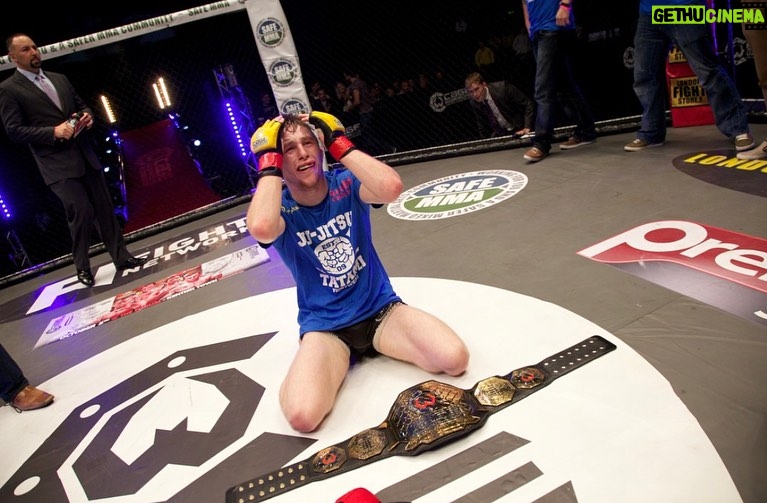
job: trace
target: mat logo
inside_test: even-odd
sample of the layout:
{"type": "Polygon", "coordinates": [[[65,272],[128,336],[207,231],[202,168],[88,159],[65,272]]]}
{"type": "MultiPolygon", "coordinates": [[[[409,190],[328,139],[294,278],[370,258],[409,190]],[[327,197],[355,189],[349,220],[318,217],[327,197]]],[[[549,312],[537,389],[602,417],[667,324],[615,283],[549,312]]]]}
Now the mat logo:
{"type": "Polygon", "coordinates": [[[679,170],[702,181],[741,192],[767,197],[767,183],[765,183],[765,175],[767,175],[767,160],[747,160],[737,159],[735,150],[717,150],[689,153],[684,154],[674,158],[673,165],[679,170]]]}
{"type": "Polygon", "coordinates": [[[670,261],[745,285],[767,294],[767,240],[686,221],[661,221],[642,225],[583,250],[578,254],[603,262],[670,261]]]}
{"type": "Polygon", "coordinates": [[[722,229],[685,221],[660,221],[642,225],[584,249],[578,254],[602,262],[719,308],[761,325],[767,325],[767,240],[722,229]],[[696,271],[703,274],[690,273],[684,269],[696,271]]]}
{"type": "Polygon", "coordinates": [[[480,210],[501,202],[515,195],[525,187],[528,180],[526,174],[508,170],[487,170],[452,175],[422,184],[402,193],[399,198],[388,206],[388,213],[393,217],[405,220],[432,220],[452,217],[480,210]]]}
{"type": "MultiPolygon", "coordinates": [[[[237,361],[255,355],[275,334],[268,333],[228,342],[229,349],[221,353],[222,345],[195,347],[177,351],[77,407],[47,439],[59,446],[56,456],[45,455],[45,444],[23,464],[0,490],[0,501],[69,501],[68,494],[81,502],[120,497],[135,502],[140,490],[158,479],[167,479],[165,471],[175,465],[177,481],[171,492],[180,492],[173,501],[194,501],[195,484],[181,475],[215,461],[220,452],[243,438],[264,392],[264,387],[233,367],[237,361]],[[115,476],[104,477],[107,472],[115,476]]],[[[291,446],[288,442],[278,442],[280,451],[285,450],[288,456],[297,455],[311,440],[291,446]]],[[[256,438],[249,447],[261,449],[256,438]]],[[[238,462],[247,462],[243,453],[238,462]]]]}
{"type": "Polygon", "coordinates": [[[296,463],[339,451],[328,447],[348,445],[356,457],[339,471],[268,500],[283,503],[331,501],[355,487],[368,487],[382,502],[428,501],[612,501],[631,486],[633,501],[652,501],[658,491],[671,492],[685,479],[685,501],[739,501],[737,491],[711,442],[665,379],[636,352],[592,323],[549,302],[493,287],[435,278],[391,278],[396,291],[452,325],[470,329],[472,363],[465,376],[439,376],[440,385],[426,388],[454,412],[437,416],[412,414],[409,399],[394,405],[401,394],[435,378],[432,374],[386,356],[355,364],[331,414],[319,429],[305,436],[289,427],[279,404],[279,387],[297,349],[296,287],[251,296],[185,317],[129,339],[85,360],[42,384],[58,397],[49,409],[20,418],[7,409],[0,419],[7,454],[0,462],[0,501],[12,503],[158,502],[173,503],[228,502],[229,489],[296,463]],[[534,400],[522,399],[530,392],[522,373],[511,370],[568,361],[562,350],[595,333],[616,344],[616,350],[536,392],[534,400]],[[373,453],[383,445],[370,432],[391,422],[385,442],[394,450],[404,426],[419,442],[446,442],[425,455],[397,455],[405,450],[373,453]],[[467,407],[458,390],[468,390],[482,382],[477,400],[490,404],[514,391],[516,400],[484,422],[489,412],[467,407]],[[492,376],[518,376],[512,391],[492,376]],[[359,467],[362,458],[381,463],[381,467],[359,467]],[[481,431],[463,430],[474,420],[481,420],[481,431]],[[520,334],[536,344],[519,344],[511,334],[520,334]],[[635,400],[649,389],[653,391],[653,400],[635,400]],[[593,438],[620,439],[618,449],[614,442],[594,442],[593,438]],[[387,421],[394,407],[397,421],[387,421]]]}
{"type": "Polygon", "coordinates": [[[258,23],[257,30],[258,35],[257,39],[260,43],[269,48],[273,48],[279,46],[285,39],[285,27],[280,20],[273,18],[265,18],[258,23]]]}

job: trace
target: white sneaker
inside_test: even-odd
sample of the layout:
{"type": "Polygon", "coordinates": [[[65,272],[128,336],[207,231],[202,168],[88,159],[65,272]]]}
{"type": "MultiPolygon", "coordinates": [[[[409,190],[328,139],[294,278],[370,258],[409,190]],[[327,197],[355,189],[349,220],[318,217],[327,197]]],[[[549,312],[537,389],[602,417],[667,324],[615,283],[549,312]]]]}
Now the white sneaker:
{"type": "Polygon", "coordinates": [[[755,142],[751,134],[747,133],[743,133],[736,136],[734,142],[737,152],[753,149],[755,145],[755,142]]]}
{"type": "Polygon", "coordinates": [[[758,146],[750,150],[739,152],[735,155],[738,159],[747,160],[754,160],[767,159],[767,139],[758,146]]]}

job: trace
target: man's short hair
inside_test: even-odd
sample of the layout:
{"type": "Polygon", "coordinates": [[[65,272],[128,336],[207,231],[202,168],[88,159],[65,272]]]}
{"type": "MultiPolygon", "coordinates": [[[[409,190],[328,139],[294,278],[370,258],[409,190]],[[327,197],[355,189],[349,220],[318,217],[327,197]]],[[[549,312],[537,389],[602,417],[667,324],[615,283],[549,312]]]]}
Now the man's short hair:
{"type": "Polygon", "coordinates": [[[477,84],[483,84],[486,82],[481,74],[477,72],[473,72],[468,75],[465,80],[465,87],[468,87],[467,88],[472,84],[476,83],[477,84]]]}

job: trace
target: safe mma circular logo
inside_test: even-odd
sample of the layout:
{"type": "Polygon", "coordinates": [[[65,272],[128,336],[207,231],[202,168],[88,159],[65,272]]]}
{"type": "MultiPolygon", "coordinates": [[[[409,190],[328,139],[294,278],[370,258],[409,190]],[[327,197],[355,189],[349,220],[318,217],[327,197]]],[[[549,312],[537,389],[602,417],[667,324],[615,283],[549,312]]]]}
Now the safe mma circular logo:
{"type": "Polygon", "coordinates": [[[486,208],[512,197],[525,187],[528,180],[525,174],[509,170],[487,170],[452,175],[422,184],[402,193],[398,199],[388,205],[388,213],[396,218],[407,220],[432,220],[453,217],[486,208]]]}
{"type": "Polygon", "coordinates": [[[258,35],[257,40],[263,45],[268,48],[273,48],[278,46],[285,40],[285,28],[280,20],[273,18],[265,18],[258,23],[257,30],[258,35]]]}
{"type": "Polygon", "coordinates": [[[293,62],[285,58],[281,58],[274,62],[269,68],[270,81],[280,87],[284,87],[292,85],[300,77],[298,66],[293,62]]]}

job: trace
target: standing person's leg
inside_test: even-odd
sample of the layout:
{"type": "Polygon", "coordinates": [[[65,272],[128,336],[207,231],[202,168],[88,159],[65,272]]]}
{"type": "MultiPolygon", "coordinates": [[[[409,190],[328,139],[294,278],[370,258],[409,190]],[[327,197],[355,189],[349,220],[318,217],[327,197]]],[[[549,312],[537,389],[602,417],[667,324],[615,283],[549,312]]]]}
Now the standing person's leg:
{"type": "MultiPolygon", "coordinates": [[[[553,31],[539,31],[534,36],[532,42],[533,50],[536,63],[535,88],[534,97],[537,107],[533,148],[538,150],[546,156],[550,151],[557,112],[558,102],[556,90],[557,73],[555,57],[557,46],[557,33],[553,31]]],[[[525,158],[529,160],[540,160],[538,159],[528,159],[527,153],[525,158]]]]}
{"type": "MultiPolygon", "coordinates": [[[[753,55],[758,82],[762,92],[764,101],[764,111],[767,112],[767,30],[747,30],[744,24],[743,32],[753,55]]],[[[751,150],[737,153],[738,159],[753,160],[763,159],[767,158],[767,140],[763,140],[758,146],[751,150]]],[[[767,9],[762,9],[762,11],[767,13],[767,9]]]]}
{"type": "Polygon", "coordinates": [[[27,379],[16,362],[8,353],[0,343],[0,397],[7,405],[11,405],[17,412],[33,410],[47,406],[53,402],[54,396],[30,385],[27,379]]]}
{"type": "Polygon", "coordinates": [[[114,211],[114,206],[102,171],[98,170],[88,169],[83,179],[87,190],[89,199],[92,203],[94,210],[94,215],[100,236],[114,264],[119,265],[124,263],[132,257],[126,247],[121,227],[114,211]]]}
{"type": "Polygon", "coordinates": [[[75,266],[78,271],[90,271],[90,263],[89,252],[94,222],[94,209],[91,204],[89,196],[84,184],[80,179],[64,179],[49,186],[63,204],[64,210],[73,244],[72,252],[75,266]]]}
{"type": "MultiPolygon", "coordinates": [[[[749,46],[753,55],[754,63],[759,86],[763,96],[765,110],[767,113],[767,30],[753,29],[746,29],[744,24],[743,32],[749,46]]],[[[767,15],[767,10],[762,11],[767,15]]]]}
{"type": "Polygon", "coordinates": [[[638,21],[634,42],[634,79],[633,88],[642,108],[641,127],[637,134],[637,139],[652,145],[662,144],[665,140],[666,132],[666,114],[667,104],[665,66],[670,47],[670,40],[657,25],[653,25],[649,15],[640,15],[638,21]]]}
{"type": "MultiPolygon", "coordinates": [[[[705,89],[718,129],[728,137],[734,139],[739,135],[749,133],[750,129],[746,110],[741,97],[733,81],[722,66],[715,53],[709,25],[669,25],[673,31],[672,35],[679,48],[685,56],[691,68],[698,77],[700,85],[705,89]]],[[[754,147],[751,145],[746,148],[754,147]]]]}
{"type": "Polygon", "coordinates": [[[560,32],[557,56],[561,70],[560,76],[561,80],[560,89],[570,107],[576,126],[573,136],[583,142],[590,142],[596,139],[596,133],[593,115],[576,77],[574,62],[576,56],[574,53],[577,42],[574,29],[560,32]]]}
{"type": "Polygon", "coordinates": [[[29,383],[21,370],[13,358],[9,354],[0,343],[0,398],[7,403],[12,401],[16,395],[26,387],[29,383]]]}

